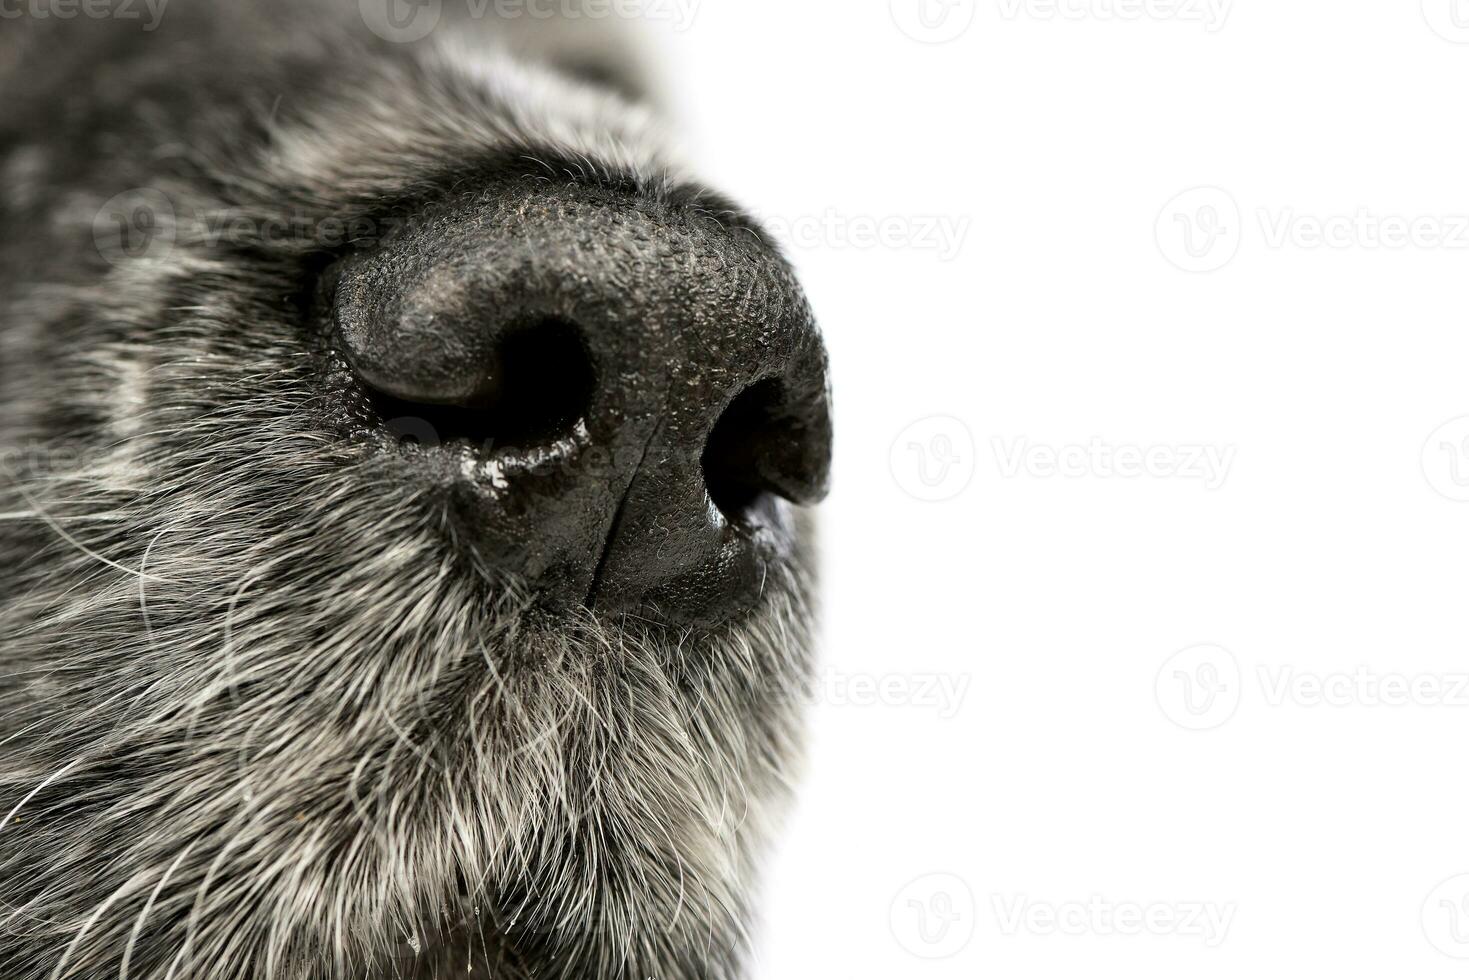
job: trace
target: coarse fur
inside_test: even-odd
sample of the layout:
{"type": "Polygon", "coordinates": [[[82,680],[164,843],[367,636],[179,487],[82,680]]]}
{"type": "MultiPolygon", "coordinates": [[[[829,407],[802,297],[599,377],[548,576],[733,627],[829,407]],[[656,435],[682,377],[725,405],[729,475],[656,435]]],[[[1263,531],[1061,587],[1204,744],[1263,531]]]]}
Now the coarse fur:
{"type": "Polygon", "coordinates": [[[755,866],[798,756],[798,702],[810,668],[811,574],[805,518],[794,558],[771,565],[758,608],[725,626],[695,633],[590,611],[548,616],[531,591],[454,546],[452,525],[333,422],[312,340],[315,283],[349,243],[421,201],[480,180],[574,181],[739,223],[667,159],[649,108],[484,43],[492,24],[440,31],[420,44],[391,44],[363,30],[354,2],[173,0],[156,33],[121,21],[20,21],[0,42],[0,423],[0,977],[148,980],[339,980],[351,977],[641,978],[727,980],[744,974],[755,866]],[[132,256],[108,212],[155,196],[147,248],[132,256]]]}

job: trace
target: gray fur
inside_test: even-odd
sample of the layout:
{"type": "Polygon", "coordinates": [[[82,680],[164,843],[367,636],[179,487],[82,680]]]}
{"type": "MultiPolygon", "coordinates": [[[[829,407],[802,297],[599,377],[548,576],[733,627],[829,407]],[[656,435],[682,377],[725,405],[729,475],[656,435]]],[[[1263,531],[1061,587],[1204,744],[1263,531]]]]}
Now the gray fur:
{"type": "Polygon", "coordinates": [[[810,560],[773,566],[758,610],[714,632],[691,634],[592,613],[551,621],[533,611],[530,594],[445,545],[446,523],[325,418],[309,333],[311,283],[336,248],[321,229],[385,222],[384,206],[496,173],[632,185],[638,194],[692,208],[720,207],[669,163],[648,109],[482,46],[481,25],[403,46],[364,37],[348,3],[174,1],[155,36],[113,22],[19,23],[0,46],[0,427],[0,977],[156,980],[333,979],[352,977],[733,978],[743,973],[755,866],[798,752],[796,701],[809,673],[810,560]],[[167,195],[175,218],[157,226],[175,245],[123,261],[94,218],[109,199],[142,187],[167,195]]]}

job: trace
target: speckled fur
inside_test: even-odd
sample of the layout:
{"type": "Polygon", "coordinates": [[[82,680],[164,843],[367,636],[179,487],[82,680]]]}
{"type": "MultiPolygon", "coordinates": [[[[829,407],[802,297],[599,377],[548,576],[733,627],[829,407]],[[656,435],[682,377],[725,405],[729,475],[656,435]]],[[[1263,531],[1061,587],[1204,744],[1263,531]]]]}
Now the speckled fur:
{"type": "Polygon", "coordinates": [[[743,975],[755,865],[798,751],[796,703],[808,670],[810,583],[806,557],[773,567],[758,610],[712,633],[682,634],[587,613],[552,619],[534,610],[534,597],[453,547],[443,518],[330,424],[309,337],[313,283],[341,248],[322,228],[376,227],[413,201],[493,175],[605,183],[685,208],[719,207],[667,162],[648,110],[484,47],[478,32],[394,46],[352,29],[354,3],[173,0],[158,31],[89,21],[8,24],[0,47],[0,417],[0,978],[340,980],[347,977],[730,978],[743,975]],[[121,262],[96,217],[110,199],[141,187],[167,195],[174,217],[153,229],[175,245],[121,262]]]}

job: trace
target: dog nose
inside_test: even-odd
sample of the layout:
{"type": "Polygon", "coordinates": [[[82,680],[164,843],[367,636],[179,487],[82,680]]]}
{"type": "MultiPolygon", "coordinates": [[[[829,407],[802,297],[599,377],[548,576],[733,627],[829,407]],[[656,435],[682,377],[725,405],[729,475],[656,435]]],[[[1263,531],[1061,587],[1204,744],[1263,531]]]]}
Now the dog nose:
{"type": "Polygon", "coordinates": [[[681,625],[714,625],[752,606],[773,563],[785,560],[793,544],[791,505],[814,504],[826,491],[831,451],[827,358],[806,299],[783,258],[746,222],[690,193],[683,199],[625,188],[508,180],[417,210],[370,248],[360,249],[339,264],[331,303],[336,361],[354,386],[352,404],[400,475],[422,487],[425,506],[448,517],[449,535],[486,568],[519,580],[540,596],[613,613],[636,612],[681,625]]]}

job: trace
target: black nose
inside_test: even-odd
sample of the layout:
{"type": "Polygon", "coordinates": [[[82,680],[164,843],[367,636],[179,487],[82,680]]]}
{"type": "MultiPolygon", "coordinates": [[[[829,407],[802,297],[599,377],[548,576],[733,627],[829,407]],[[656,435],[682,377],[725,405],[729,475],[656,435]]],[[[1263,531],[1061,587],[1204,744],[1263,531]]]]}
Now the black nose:
{"type": "Polygon", "coordinates": [[[363,401],[407,479],[421,481],[451,518],[453,535],[493,569],[514,574],[542,595],[614,612],[639,611],[682,624],[708,624],[732,617],[755,602],[772,562],[782,561],[793,545],[789,504],[812,504],[826,493],[831,437],[826,356],[806,301],[784,260],[747,225],[713,211],[620,188],[512,180],[417,211],[382,242],[343,261],[333,301],[336,343],[367,397],[363,401]]]}

